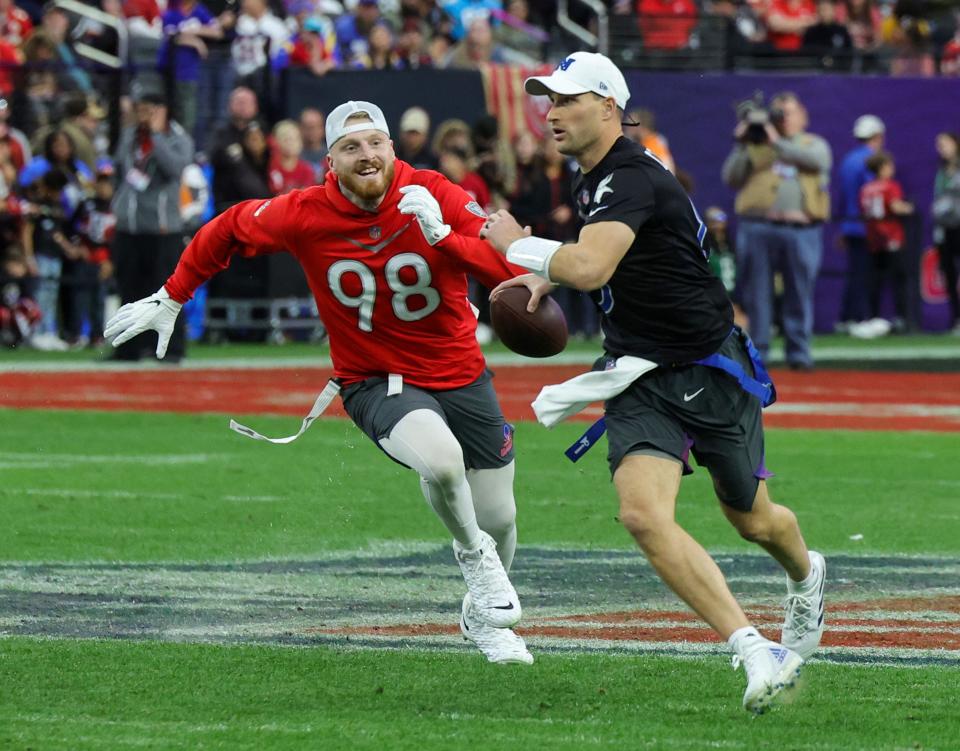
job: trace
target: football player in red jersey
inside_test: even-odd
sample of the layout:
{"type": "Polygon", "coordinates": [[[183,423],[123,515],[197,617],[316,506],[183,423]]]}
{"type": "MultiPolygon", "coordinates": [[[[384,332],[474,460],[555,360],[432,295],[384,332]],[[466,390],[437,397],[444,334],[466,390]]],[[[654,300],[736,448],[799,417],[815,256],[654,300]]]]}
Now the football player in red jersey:
{"type": "Polygon", "coordinates": [[[326,183],[271,199],[241,202],[206,224],[186,248],[174,273],[156,294],[122,307],[106,327],[105,336],[116,346],[149,329],[158,331],[157,357],[162,357],[180,307],[202,283],[227,266],[233,254],[248,256],[284,251],[292,253],[302,265],[329,336],[331,357],[345,408],[352,419],[389,457],[419,473],[425,498],[454,538],[453,548],[468,588],[461,612],[461,631],[493,662],[533,663],[522,639],[509,628],[520,620],[520,603],[507,575],[516,546],[512,426],[505,422],[475,335],[476,319],[467,297],[467,272],[490,287],[521,272],[478,236],[486,217],[467,193],[436,172],[416,169],[396,158],[383,112],[373,103],[350,101],[332,110],[327,120],[329,174],[326,183]]]}

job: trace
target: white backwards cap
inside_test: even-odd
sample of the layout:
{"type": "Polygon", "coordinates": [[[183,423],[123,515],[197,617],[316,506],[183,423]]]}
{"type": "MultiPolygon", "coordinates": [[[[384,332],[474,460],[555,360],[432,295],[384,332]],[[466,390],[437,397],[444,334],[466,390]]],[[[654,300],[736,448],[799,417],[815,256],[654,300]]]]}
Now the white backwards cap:
{"type": "Polygon", "coordinates": [[[389,137],[390,133],[384,114],[378,106],[372,103],[364,101],[349,101],[337,106],[326,118],[326,140],[328,151],[340,138],[353,133],[371,129],[381,131],[389,137]],[[371,122],[359,120],[348,123],[348,118],[359,113],[365,114],[371,122]]]}

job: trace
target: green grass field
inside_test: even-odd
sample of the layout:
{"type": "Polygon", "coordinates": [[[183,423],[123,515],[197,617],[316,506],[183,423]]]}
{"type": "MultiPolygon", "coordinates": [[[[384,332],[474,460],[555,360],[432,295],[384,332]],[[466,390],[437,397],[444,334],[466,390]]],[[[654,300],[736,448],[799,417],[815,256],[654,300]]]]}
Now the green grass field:
{"type": "MultiPolygon", "coordinates": [[[[561,646],[527,637],[538,662],[531,668],[491,666],[452,633],[425,641],[369,641],[317,634],[327,624],[455,620],[461,583],[440,526],[424,506],[413,475],[388,461],[347,421],[322,421],[291,447],[273,447],[229,433],[222,416],[0,410],[3,532],[0,559],[0,733],[0,749],[442,749],[461,747],[552,749],[960,749],[956,694],[959,662],[951,654],[888,658],[815,660],[805,670],[805,687],[796,702],[755,720],[739,707],[744,679],[715,648],[699,653],[561,646]]],[[[956,434],[772,431],[767,450],[773,496],[794,508],[812,545],[840,562],[831,590],[851,601],[896,592],[938,592],[958,600],[955,559],[960,530],[956,434]],[[894,574],[915,564],[905,554],[928,558],[929,573],[894,574]]],[[[522,423],[517,432],[520,545],[515,573],[527,621],[564,611],[604,612],[654,603],[683,610],[654,580],[619,523],[601,449],[571,466],[560,453],[582,429],[574,424],[549,431],[522,423]]],[[[780,578],[723,521],[703,470],[685,480],[678,509],[682,523],[736,573],[730,584],[750,602],[776,602],[780,578]]],[[[248,423],[267,433],[291,427],[296,420],[251,415],[248,423]]]]}

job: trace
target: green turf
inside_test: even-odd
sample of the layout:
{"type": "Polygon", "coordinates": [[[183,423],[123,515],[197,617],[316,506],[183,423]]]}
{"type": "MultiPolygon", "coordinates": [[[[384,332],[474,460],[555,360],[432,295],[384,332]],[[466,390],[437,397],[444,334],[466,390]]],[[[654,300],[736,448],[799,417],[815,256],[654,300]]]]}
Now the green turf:
{"type": "MultiPolygon", "coordinates": [[[[3,557],[9,560],[201,560],[303,555],[317,550],[350,549],[374,540],[443,540],[444,532],[422,502],[415,475],[386,459],[362,433],[345,420],[320,420],[296,443],[283,447],[252,441],[227,430],[225,417],[122,413],[18,411],[0,410],[5,448],[0,453],[4,479],[0,491],[6,518],[3,557]],[[151,456],[173,463],[150,465],[151,456]]],[[[778,475],[769,483],[773,497],[794,508],[811,543],[826,552],[955,552],[960,529],[956,499],[960,485],[955,470],[957,439],[954,434],[837,432],[769,430],[767,463],[778,475]]],[[[518,463],[516,488],[521,543],[607,548],[633,546],[616,519],[617,507],[602,445],[574,466],[561,455],[583,427],[574,423],[551,431],[522,422],[517,430],[518,463]]],[[[684,525],[710,549],[748,550],[720,514],[704,469],[683,481],[678,514],[684,525]]],[[[269,434],[294,429],[297,419],[253,416],[244,421],[269,434]]]]}
{"type": "Polygon", "coordinates": [[[749,718],[737,704],[743,681],[721,657],[685,661],[663,657],[541,656],[533,668],[489,666],[479,655],[336,651],[328,649],[258,648],[118,642],[0,640],[4,684],[0,700],[0,747],[20,749],[237,749],[412,750],[463,748],[543,749],[859,749],[956,749],[956,717],[943,713],[955,701],[956,675],[936,669],[884,669],[811,664],[797,701],[760,718],[749,718]]]}
{"type": "MultiPolygon", "coordinates": [[[[754,720],[738,706],[744,679],[721,658],[539,654],[533,669],[493,667],[473,652],[339,651],[331,648],[50,640],[0,637],[0,749],[415,749],[763,749],[794,750],[957,749],[956,668],[874,668],[815,663],[806,668],[806,688],[796,703],[754,720]]],[[[3,561],[204,561],[306,556],[333,549],[354,550],[382,540],[442,542],[446,535],[426,509],[413,474],[391,463],[345,420],[320,421],[294,445],[276,448],[228,432],[225,416],[0,410],[3,440],[0,452],[3,561]]],[[[809,542],[825,552],[955,553],[959,530],[956,435],[771,430],[768,435],[768,464],[779,474],[771,483],[773,496],[796,509],[809,542]]],[[[551,431],[525,423],[517,426],[520,544],[629,549],[633,545],[619,523],[602,447],[574,467],[561,454],[583,426],[565,425],[551,431]]],[[[702,469],[684,481],[678,511],[683,524],[712,550],[750,551],[721,517],[702,469]]],[[[276,435],[295,428],[298,419],[255,416],[243,421],[276,435]]]]}

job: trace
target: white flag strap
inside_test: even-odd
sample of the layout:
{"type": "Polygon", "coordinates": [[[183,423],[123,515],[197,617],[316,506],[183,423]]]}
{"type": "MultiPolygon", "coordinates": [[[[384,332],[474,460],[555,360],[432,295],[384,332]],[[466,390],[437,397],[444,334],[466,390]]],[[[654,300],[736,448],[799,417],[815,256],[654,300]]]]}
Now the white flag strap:
{"type": "Polygon", "coordinates": [[[270,438],[263,435],[246,426],[242,425],[231,419],[229,425],[230,429],[248,438],[267,441],[276,444],[288,444],[299,438],[326,409],[340,392],[340,385],[335,379],[330,379],[315,401],[310,411],[303,420],[299,431],[294,435],[281,438],[270,438]]]}

